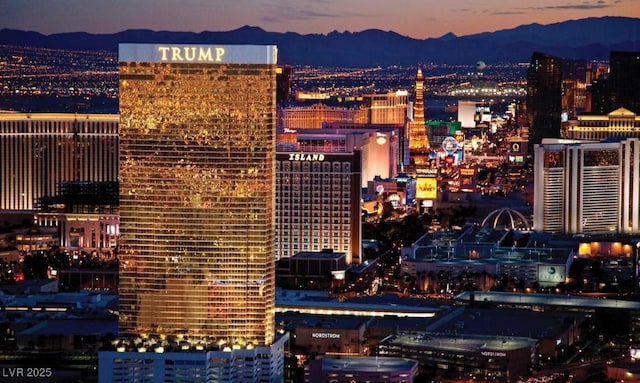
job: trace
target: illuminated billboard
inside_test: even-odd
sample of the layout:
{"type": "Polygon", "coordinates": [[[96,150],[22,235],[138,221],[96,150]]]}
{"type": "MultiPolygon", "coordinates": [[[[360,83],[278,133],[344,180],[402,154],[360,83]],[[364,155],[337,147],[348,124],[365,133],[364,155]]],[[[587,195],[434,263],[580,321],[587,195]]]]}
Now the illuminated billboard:
{"type": "Polygon", "coordinates": [[[459,168],[460,174],[460,190],[464,192],[471,192],[475,191],[476,187],[476,167],[470,167],[468,168],[459,168]]]}
{"type": "Polygon", "coordinates": [[[565,282],[565,267],[562,265],[538,265],[538,282],[542,285],[555,285],[562,282],[565,282]]]}
{"type": "Polygon", "coordinates": [[[516,141],[512,141],[508,144],[510,145],[510,152],[513,153],[522,153],[522,142],[516,141]]]}
{"type": "Polygon", "coordinates": [[[435,200],[437,197],[437,178],[417,178],[416,193],[416,198],[422,200],[435,200]]]}
{"type": "Polygon", "coordinates": [[[450,137],[445,138],[442,143],[442,148],[448,153],[446,154],[451,154],[457,150],[458,148],[458,142],[454,137],[448,136],[450,137]]]}

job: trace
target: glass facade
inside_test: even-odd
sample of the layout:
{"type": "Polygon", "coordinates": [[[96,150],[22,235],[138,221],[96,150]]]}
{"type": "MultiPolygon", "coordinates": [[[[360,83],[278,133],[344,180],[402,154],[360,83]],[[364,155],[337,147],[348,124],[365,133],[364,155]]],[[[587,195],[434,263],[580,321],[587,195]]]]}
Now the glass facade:
{"type": "Polygon", "coordinates": [[[562,75],[561,71],[562,59],[544,53],[533,52],[527,74],[527,92],[526,103],[527,117],[529,128],[529,145],[540,144],[543,138],[559,138],[561,134],[562,91],[562,75]]]}
{"type": "Polygon", "coordinates": [[[274,337],[275,133],[275,47],[259,46],[188,46],[170,47],[147,44],[126,44],[120,46],[120,211],[121,217],[120,260],[120,335],[183,335],[206,340],[223,348],[271,343],[274,337]],[[251,56],[246,65],[241,59],[251,56]]]}

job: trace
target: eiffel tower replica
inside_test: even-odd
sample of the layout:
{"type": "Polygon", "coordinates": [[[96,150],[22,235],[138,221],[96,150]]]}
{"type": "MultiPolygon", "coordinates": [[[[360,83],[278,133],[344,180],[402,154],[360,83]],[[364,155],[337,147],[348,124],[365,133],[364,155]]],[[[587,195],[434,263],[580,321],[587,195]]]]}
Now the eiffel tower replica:
{"type": "Polygon", "coordinates": [[[421,68],[418,68],[416,77],[415,90],[415,101],[413,111],[413,120],[408,123],[409,127],[408,131],[409,151],[410,167],[414,169],[429,167],[429,161],[430,145],[425,123],[424,104],[424,79],[421,68]]]}

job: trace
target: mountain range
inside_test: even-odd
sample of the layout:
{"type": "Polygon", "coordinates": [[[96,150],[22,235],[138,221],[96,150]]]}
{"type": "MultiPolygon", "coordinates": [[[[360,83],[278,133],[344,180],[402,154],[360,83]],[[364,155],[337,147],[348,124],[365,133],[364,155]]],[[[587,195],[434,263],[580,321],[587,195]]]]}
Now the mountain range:
{"type": "Polygon", "coordinates": [[[547,25],[533,24],[523,25],[515,28],[458,37],[451,32],[439,38],[417,39],[401,35],[395,32],[372,29],[359,32],[333,32],[326,34],[300,34],[292,32],[282,33],[268,32],[258,27],[246,26],[231,31],[217,32],[206,31],[198,33],[143,30],[128,30],[111,34],[94,34],[79,32],[45,35],[35,32],[6,29],[0,29],[0,45],[11,45],[87,51],[117,51],[119,43],[159,43],[230,44],[274,44],[278,46],[279,56],[278,62],[282,64],[345,67],[362,67],[400,65],[411,65],[434,62],[442,64],[471,64],[481,60],[487,63],[506,63],[529,62],[532,52],[537,51],[565,58],[593,60],[608,60],[611,51],[640,51],[640,18],[618,17],[601,17],[566,21],[547,25]]]}

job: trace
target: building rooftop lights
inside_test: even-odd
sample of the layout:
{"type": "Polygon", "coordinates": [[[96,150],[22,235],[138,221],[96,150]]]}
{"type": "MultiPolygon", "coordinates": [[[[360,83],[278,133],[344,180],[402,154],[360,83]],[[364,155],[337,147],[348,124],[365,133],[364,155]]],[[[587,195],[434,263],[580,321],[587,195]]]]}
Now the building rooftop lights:
{"type": "Polygon", "coordinates": [[[245,349],[252,350],[261,343],[256,340],[249,342],[239,339],[231,346],[222,347],[227,343],[223,340],[215,342],[210,342],[207,337],[202,339],[198,338],[191,339],[184,335],[180,337],[172,335],[167,335],[162,337],[158,335],[153,336],[144,338],[140,337],[132,338],[124,338],[115,340],[111,343],[115,350],[119,352],[154,352],[158,353],[171,352],[180,352],[199,351],[222,350],[228,352],[245,349]]]}

